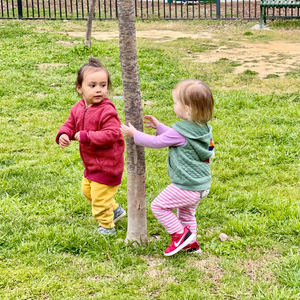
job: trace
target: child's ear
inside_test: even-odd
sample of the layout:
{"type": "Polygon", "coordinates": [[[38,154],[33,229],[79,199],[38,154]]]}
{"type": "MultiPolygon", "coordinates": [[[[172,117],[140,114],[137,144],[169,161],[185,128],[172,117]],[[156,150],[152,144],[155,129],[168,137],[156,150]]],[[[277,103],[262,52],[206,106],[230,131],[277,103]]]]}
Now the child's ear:
{"type": "Polygon", "coordinates": [[[78,85],[76,85],[76,89],[79,94],[82,94],[82,91],[80,86],[78,85]]]}
{"type": "Polygon", "coordinates": [[[191,112],[191,111],[190,107],[187,105],[185,105],[185,111],[189,116],[191,112]]]}

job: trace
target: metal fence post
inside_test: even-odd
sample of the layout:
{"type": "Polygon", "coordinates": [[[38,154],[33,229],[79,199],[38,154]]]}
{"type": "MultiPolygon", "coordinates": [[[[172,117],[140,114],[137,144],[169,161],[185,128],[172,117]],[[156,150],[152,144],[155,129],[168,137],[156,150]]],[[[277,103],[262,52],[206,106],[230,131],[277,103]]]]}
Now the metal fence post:
{"type": "Polygon", "coordinates": [[[116,19],[118,19],[118,0],[116,0],[115,3],[116,15],[116,19]]]}
{"type": "Polygon", "coordinates": [[[22,7],[22,0],[17,0],[18,10],[18,18],[21,19],[23,18],[22,7]]]}
{"type": "Polygon", "coordinates": [[[219,19],[220,19],[220,0],[216,0],[216,18],[219,19]]]}

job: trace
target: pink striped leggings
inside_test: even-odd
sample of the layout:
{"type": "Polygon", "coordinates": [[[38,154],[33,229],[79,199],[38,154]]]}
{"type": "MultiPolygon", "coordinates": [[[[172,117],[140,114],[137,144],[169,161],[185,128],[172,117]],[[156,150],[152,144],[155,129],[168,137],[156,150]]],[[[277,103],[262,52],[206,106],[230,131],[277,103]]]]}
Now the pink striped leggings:
{"type": "Polygon", "coordinates": [[[173,184],[171,184],[164,189],[154,200],[151,205],[151,209],[153,213],[157,219],[163,226],[169,234],[173,234],[179,231],[184,227],[186,227],[193,233],[197,233],[197,225],[195,215],[197,206],[199,205],[200,201],[206,197],[209,193],[209,189],[197,192],[198,191],[189,191],[181,189],[177,187],[173,184]],[[177,209],[177,217],[172,211],[173,209],[177,209]]]}

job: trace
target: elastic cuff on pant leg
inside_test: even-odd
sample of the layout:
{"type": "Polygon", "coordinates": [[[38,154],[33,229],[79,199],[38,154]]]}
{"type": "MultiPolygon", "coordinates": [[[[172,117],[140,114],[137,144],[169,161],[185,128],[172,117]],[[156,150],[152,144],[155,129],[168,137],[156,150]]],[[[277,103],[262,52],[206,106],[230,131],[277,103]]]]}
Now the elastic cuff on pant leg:
{"type": "Polygon", "coordinates": [[[104,227],[102,228],[110,229],[115,227],[114,223],[113,222],[109,224],[106,223],[104,224],[100,222],[99,221],[99,226],[104,227]]]}
{"type": "Polygon", "coordinates": [[[171,235],[172,235],[181,230],[184,229],[183,225],[180,229],[179,227],[175,229],[173,227],[172,230],[168,231],[167,229],[167,232],[171,235]]]}
{"type": "Polygon", "coordinates": [[[120,205],[116,203],[116,205],[113,205],[113,211],[115,211],[119,206],[120,205]]]}

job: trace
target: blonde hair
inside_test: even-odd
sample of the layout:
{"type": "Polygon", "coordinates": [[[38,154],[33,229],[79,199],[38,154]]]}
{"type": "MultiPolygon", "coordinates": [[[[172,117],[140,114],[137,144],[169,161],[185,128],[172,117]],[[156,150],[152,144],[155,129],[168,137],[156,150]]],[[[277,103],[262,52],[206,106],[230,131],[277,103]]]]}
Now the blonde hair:
{"type": "Polygon", "coordinates": [[[198,123],[200,125],[204,125],[211,120],[212,120],[213,116],[214,101],[211,90],[208,85],[204,82],[200,80],[194,79],[187,79],[180,82],[174,87],[173,92],[177,95],[178,99],[183,106],[187,105],[190,109],[190,121],[198,123]]]}

